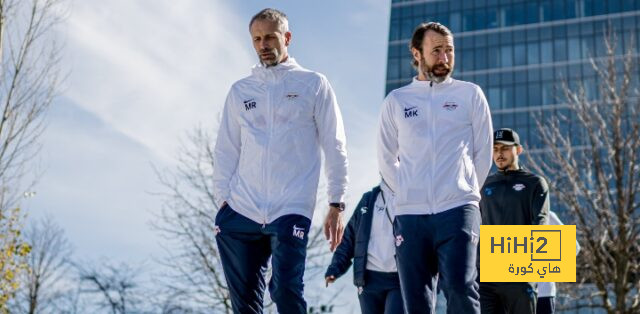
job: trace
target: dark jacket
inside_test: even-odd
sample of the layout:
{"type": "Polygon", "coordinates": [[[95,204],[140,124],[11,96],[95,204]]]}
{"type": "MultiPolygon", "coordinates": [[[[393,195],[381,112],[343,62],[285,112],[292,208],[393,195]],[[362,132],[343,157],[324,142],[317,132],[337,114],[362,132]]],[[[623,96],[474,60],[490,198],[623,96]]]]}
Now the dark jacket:
{"type": "MultiPolygon", "coordinates": [[[[515,170],[498,171],[487,178],[481,190],[480,208],[483,225],[542,225],[547,224],[550,206],[548,184],[544,178],[529,172],[523,169],[515,170]]],[[[536,284],[530,281],[529,285],[535,288],[536,284]]],[[[480,263],[479,256],[477,262],[478,270],[480,263]]],[[[490,285],[494,283],[480,283],[490,285]]],[[[511,283],[499,283],[501,285],[511,283]]]]}
{"type": "Polygon", "coordinates": [[[332,276],[338,278],[346,272],[352,264],[351,260],[353,259],[354,269],[354,284],[359,287],[365,286],[364,278],[367,262],[368,246],[371,230],[374,205],[380,190],[380,186],[376,186],[370,191],[365,193],[356,207],[353,214],[348,223],[341,242],[334,253],[331,263],[326,272],[325,277],[332,276]]]}
{"type": "Polygon", "coordinates": [[[499,171],[491,175],[487,178],[481,191],[481,195],[480,208],[482,216],[482,224],[487,225],[543,225],[547,223],[550,208],[548,185],[544,178],[522,169],[516,170],[499,171]]]}

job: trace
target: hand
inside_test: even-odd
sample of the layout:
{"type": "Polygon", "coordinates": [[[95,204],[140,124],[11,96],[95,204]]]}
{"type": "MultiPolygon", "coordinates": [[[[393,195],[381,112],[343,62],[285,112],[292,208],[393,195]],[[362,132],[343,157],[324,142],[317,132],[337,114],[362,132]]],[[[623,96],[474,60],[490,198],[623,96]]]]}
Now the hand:
{"type": "Polygon", "coordinates": [[[335,282],[336,279],[335,276],[331,275],[325,278],[326,286],[327,288],[329,284],[335,282]]]}
{"type": "Polygon", "coordinates": [[[330,206],[329,211],[325,219],[324,225],[324,229],[325,237],[330,243],[330,251],[334,252],[337,247],[341,242],[344,231],[344,226],[342,216],[342,212],[339,208],[330,206]]]}

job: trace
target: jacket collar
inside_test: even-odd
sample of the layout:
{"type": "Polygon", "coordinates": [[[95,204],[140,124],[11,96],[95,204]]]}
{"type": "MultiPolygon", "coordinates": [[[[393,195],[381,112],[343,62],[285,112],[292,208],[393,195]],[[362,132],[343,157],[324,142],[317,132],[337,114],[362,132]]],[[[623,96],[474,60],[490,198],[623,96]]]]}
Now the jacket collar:
{"type": "Polygon", "coordinates": [[[387,199],[388,201],[389,197],[394,197],[394,193],[384,180],[381,180],[380,187],[381,190],[384,195],[387,199]]]}
{"type": "Polygon", "coordinates": [[[289,71],[296,69],[301,69],[301,67],[290,55],[287,60],[275,66],[270,67],[266,67],[260,63],[257,64],[252,67],[252,74],[260,80],[265,82],[272,83],[276,82],[284,77],[287,73],[289,71]]]}
{"type": "Polygon", "coordinates": [[[414,76],[411,85],[418,86],[427,87],[431,86],[435,87],[442,86],[447,86],[452,84],[453,82],[453,78],[451,77],[447,78],[444,82],[438,83],[432,82],[435,83],[431,85],[432,81],[425,80],[427,81],[422,81],[418,80],[417,76],[414,76]]]}
{"type": "Polygon", "coordinates": [[[522,173],[526,172],[522,165],[520,168],[515,170],[509,170],[509,169],[502,171],[503,170],[498,170],[498,174],[499,173],[503,175],[508,175],[513,174],[522,173]]]}

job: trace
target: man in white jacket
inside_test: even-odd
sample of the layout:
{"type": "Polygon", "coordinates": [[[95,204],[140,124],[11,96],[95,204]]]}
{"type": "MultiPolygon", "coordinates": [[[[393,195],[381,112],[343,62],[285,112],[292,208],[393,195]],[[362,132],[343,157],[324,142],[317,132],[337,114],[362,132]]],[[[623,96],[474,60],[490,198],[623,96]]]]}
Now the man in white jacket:
{"type": "Polygon", "coordinates": [[[410,46],[418,74],[410,84],[389,93],[382,105],[378,138],[378,162],[382,176],[389,179],[389,183],[396,196],[396,217],[394,223],[397,260],[404,305],[406,313],[430,313],[435,307],[436,284],[439,276],[447,301],[448,313],[480,313],[478,286],[476,282],[476,254],[481,217],[478,207],[480,196],[479,190],[486,178],[492,162],[492,127],[489,107],[481,88],[474,84],[450,78],[455,64],[453,36],[445,26],[432,22],[419,25],[414,32],[410,46]]]}
{"type": "Polygon", "coordinates": [[[316,200],[322,151],[324,151],[328,190],[329,212],[325,221],[325,234],[329,239],[332,252],[340,242],[344,228],[342,220],[343,200],[347,183],[347,161],[344,130],[340,111],[331,87],[323,75],[300,67],[286,52],[291,39],[286,15],[278,10],[265,9],[254,16],[249,25],[253,44],[261,62],[252,69],[251,75],[233,84],[225,104],[214,152],[213,193],[220,207],[215,220],[216,239],[223,268],[229,289],[232,306],[235,313],[262,313],[267,264],[271,256],[272,275],[269,284],[270,295],[280,313],[306,313],[306,303],[303,297],[303,277],[308,236],[316,200]]]}
{"type": "MultiPolygon", "coordinates": [[[[539,282],[538,285],[538,294],[537,301],[536,314],[551,314],[555,313],[555,305],[556,287],[555,282],[539,282]]],[[[548,225],[564,225],[555,212],[549,210],[549,214],[548,225]]],[[[576,240],[576,255],[578,255],[581,247],[576,240]]]]}

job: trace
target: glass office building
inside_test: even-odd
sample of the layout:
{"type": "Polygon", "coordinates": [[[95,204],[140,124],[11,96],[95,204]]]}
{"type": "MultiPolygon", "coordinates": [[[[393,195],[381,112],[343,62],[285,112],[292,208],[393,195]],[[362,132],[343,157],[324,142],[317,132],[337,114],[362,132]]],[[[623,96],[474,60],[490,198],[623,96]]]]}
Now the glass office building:
{"type": "MultiPolygon", "coordinates": [[[[622,55],[631,46],[639,52],[640,1],[632,0],[415,0],[392,0],[386,84],[386,92],[409,83],[415,74],[408,47],[413,30],[420,23],[427,21],[437,21],[449,27],[454,34],[456,50],[456,63],[453,78],[474,82],[481,86],[486,95],[492,111],[494,128],[511,127],[518,131],[524,144],[533,152],[541,146],[531,112],[541,112],[544,116],[562,113],[571,116],[562,102],[561,83],[566,80],[571,88],[583,83],[588,97],[598,97],[597,80],[588,58],[601,58],[607,53],[604,45],[605,31],[609,26],[617,37],[616,54],[622,55]]],[[[575,145],[579,144],[583,135],[576,131],[570,133],[575,145]]],[[[564,127],[572,128],[570,120],[564,127]]]]}

